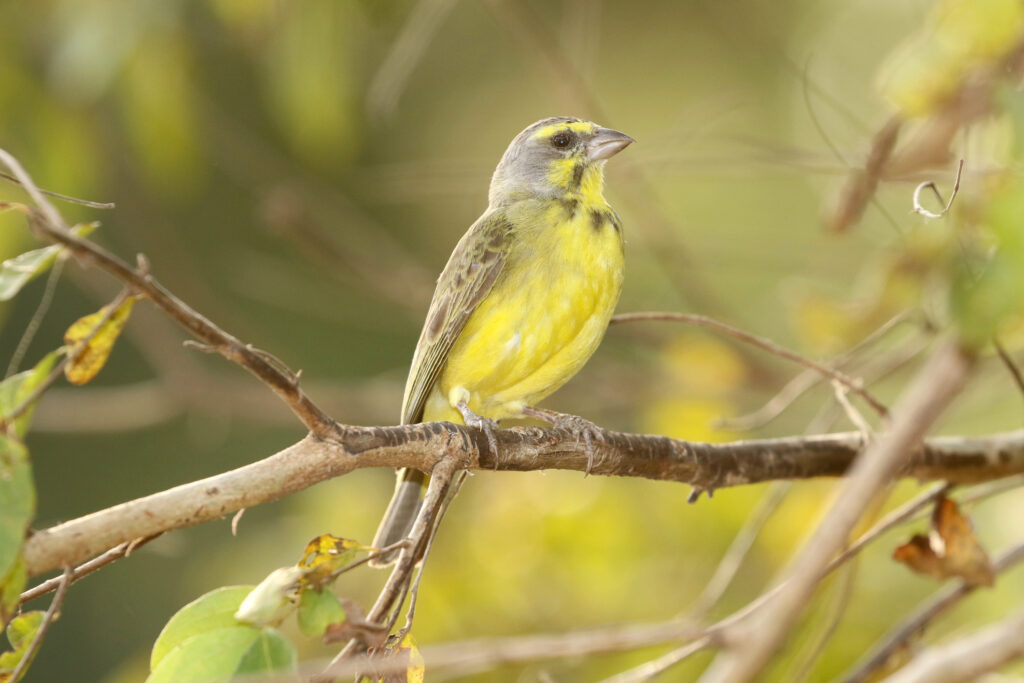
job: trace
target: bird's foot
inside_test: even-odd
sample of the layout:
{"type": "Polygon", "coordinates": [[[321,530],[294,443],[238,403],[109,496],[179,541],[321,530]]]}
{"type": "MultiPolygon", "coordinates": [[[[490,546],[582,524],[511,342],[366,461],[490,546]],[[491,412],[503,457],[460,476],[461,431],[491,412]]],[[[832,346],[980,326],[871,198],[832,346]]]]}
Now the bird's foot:
{"type": "Polygon", "coordinates": [[[498,427],[497,421],[482,416],[470,409],[466,401],[460,401],[455,407],[462,415],[466,425],[483,431],[487,439],[490,450],[495,459],[495,469],[497,469],[497,463],[498,449],[495,431],[498,427]]]}
{"type": "Polygon", "coordinates": [[[715,488],[705,488],[694,486],[688,498],[687,503],[692,504],[698,502],[702,494],[706,494],[709,501],[713,496],[715,488]]]}
{"type": "Polygon", "coordinates": [[[576,437],[576,443],[583,441],[587,457],[586,476],[591,473],[595,460],[595,443],[604,442],[603,430],[592,422],[582,417],[541,408],[525,407],[523,411],[523,416],[539,419],[549,423],[555,428],[568,431],[576,437]]]}

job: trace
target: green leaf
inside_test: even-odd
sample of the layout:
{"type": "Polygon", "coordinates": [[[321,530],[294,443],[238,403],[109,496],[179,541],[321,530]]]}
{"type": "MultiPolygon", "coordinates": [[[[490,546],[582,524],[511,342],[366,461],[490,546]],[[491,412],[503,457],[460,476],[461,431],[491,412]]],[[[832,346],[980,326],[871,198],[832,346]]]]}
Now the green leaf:
{"type": "Polygon", "coordinates": [[[10,623],[12,618],[17,612],[20,602],[20,595],[27,582],[27,571],[23,555],[19,552],[16,561],[0,583],[0,623],[6,625],[10,623]]]}
{"type": "Polygon", "coordinates": [[[235,618],[234,614],[246,597],[252,590],[254,586],[231,586],[219,588],[209,592],[183,607],[169,620],[159,635],[153,647],[150,665],[151,670],[155,672],[163,659],[172,651],[188,639],[207,632],[224,628],[241,626],[235,618]]]}
{"type": "Polygon", "coordinates": [[[30,281],[50,268],[56,260],[61,248],[58,244],[30,251],[3,261],[0,265],[0,301],[6,301],[12,299],[30,281]]]}
{"type": "Polygon", "coordinates": [[[288,671],[295,671],[297,664],[297,657],[294,646],[278,632],[271,628],[265,628],[261,630],[259,638],[251,645],[241,660],[235,672],[237,674],[252,674],[288,671]]]}
{"type": "MultiPolygon", "coordinates": [[[[5,417],[16,409],[31,396],[36,389],[46,380],[61,352],[57,350],[48,354],[31,369],[14,375],[0,382],[0,417],[5,417]]],[[[14,434],[19,438],[23,439],[27,431],[35,406],[31,406],[20,415],[14,422],[14,434]]]]}
{"type": "Polygon", "coordinates": [[[145,683],[180,683],[228,681],[236,671],[241,660],[260,636],[260,630],[249,626],[237,625],[232,627],[215,629],[187,638],[166,654],[153,669],[145,683]]]}
{"type": "Polygon", "coordinates": [[[230,680],[236,674],[277,672],[295,670],[296,656],[293,647],[273,629],[260,629],[249,626],[239,625],[208,631],[184,640],[164,657],[153,670],[145,683],[210,683],[230,680]]]}
{"type": "MultiPolygon", "coordinates": [[[[46,247],[26,252],[6,260],[0,266],[0,301],[10,300],[30,281],[50,268],[55,262],[62,248],[59,244],[46,247]]],[[[73,234],[80,237],[88,236],[100,223],[90,223],[75,226],[72,230],[73,234]]]]}
{"type": "MultiPolygon", "coordinates": [[[[7,626],[7,635],[13,649],[0,654],[0,679],[6,682],[24,657],[25,652],[42,625],[45,617],[44,613],[40,611],[31,611],[17,617],[7,626]]],[[[22,673],[27,672],[27,666],[22,673]]]]}
{"type": "Polygon", "coordinates": [[[298,624],[301,631],[307,637],[321,637],[329,625],[343,622],[346,618],[346,612],[339,599],[333,593],[326,589],[320,590],[308,589],[302,591],[298,612],[298,624]]]}
{"type": "Polygon", "coordinates": [[[7,626],[6,633],[11,646],[16,649],[22,649],[28,645],[41,626],[45,616],[44,612],[40,611],[31,611],[16,618],[7,626]]]}
{"type": "Polygon", "coordinates": [[[6,576],[18,560],[28,525],[33,517],[35,509],[35,492],[27,450],[23,444],[0,434],[0,575],[6,576]]]}

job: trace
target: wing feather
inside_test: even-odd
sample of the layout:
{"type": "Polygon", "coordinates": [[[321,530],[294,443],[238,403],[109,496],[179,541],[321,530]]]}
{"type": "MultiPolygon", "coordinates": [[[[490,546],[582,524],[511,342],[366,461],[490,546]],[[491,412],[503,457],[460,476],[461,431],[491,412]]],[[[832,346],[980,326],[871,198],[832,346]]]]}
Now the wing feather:
{"type": "Polygon", "coordinates": [[[421,420],[427,396],[440,375],[451,349],[464,328],[468,319],[491,289],[507,260],[509,237],[514,227],[500,212],[487,212],[470,228],[457,245],[440,276],[415,352],[403,399],[402,424],[414,423],[421,420]]]}

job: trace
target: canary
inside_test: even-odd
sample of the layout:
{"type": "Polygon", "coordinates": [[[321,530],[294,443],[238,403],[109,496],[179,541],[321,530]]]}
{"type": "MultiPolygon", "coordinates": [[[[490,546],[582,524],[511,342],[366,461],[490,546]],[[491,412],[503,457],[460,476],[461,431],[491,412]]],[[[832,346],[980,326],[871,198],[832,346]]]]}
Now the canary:
{"type": "MultiPolygon", "coordinates": [[[[513,139],[497,166],[490,184],[487,209],[459,241],[439,278],[414,355],[404,393],[401,424],[444,420],[483,428],[494,449],[493,427],[500,418],[538,417],[556,425],[578,428],[585,420],[533,407],[575,375],[598,347],[620,295],[624,272],[624,247],[621,222],[604,197],[604,163],[635,140],[623,133],[572,117],[553,117],[533,123],[513,139]]],[[[399,469],[397,488],[374,540],[374,547],[385,547],[407,536],[420,507],[427,476],[417,470],[399,469]]],[[[394,553],[377,558],[377,567],[394,561],[394,553]]]]}

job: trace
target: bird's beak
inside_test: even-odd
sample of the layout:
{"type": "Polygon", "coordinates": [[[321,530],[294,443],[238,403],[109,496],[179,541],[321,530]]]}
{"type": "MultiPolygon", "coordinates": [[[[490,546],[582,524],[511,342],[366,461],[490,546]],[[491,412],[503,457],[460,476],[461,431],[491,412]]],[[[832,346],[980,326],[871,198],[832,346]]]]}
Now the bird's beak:
{"type": "Polygon", "coordinates": [[[588,143],[588,156],[591,161],[598,161],[605,160],[616,154],[635,141],[632,137],[615,130],[602,127],[598,129],[588,143]]]}

